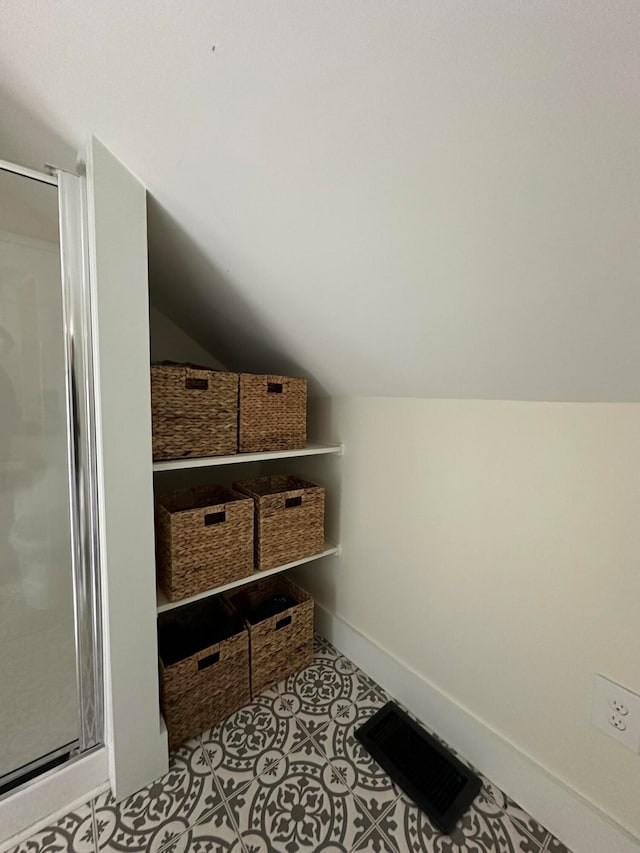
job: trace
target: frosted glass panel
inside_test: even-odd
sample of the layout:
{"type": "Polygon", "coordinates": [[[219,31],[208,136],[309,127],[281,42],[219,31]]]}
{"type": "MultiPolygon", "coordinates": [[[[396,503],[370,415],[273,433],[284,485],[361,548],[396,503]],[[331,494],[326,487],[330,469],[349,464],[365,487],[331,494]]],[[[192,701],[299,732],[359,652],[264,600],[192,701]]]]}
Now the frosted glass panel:
{"type": "Polygon", "coordinates": [[[78,722],[69,492],[64,348],[56,187],[0,171],[0,649],[0,778],[78,739],[78,722]]]}

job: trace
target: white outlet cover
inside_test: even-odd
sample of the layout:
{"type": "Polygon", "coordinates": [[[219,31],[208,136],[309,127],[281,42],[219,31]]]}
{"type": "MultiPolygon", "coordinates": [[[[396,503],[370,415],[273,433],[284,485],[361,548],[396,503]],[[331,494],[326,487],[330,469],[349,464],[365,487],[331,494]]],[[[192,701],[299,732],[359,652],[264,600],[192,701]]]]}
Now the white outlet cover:
{"type": "Polygon", "coordinates": [[[592,724],[636,753],[640,753],[640,695],[637,694],[601,675],[596,675],[594,689],[592,708],[592,724]],[[622,718],[627,727],[622,732],[610,723],[611,714],[615,714],[614,702],[623,704],[628,711],[622,718]]]}

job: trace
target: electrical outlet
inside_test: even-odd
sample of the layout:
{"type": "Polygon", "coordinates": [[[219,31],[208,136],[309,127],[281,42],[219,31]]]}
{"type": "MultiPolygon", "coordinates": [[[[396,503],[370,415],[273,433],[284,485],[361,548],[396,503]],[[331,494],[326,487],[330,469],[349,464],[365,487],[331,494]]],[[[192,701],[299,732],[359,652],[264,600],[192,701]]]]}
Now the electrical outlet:
{"type": "Polygon", "coordinates": [[[592,723],[597,727],[636,753],[640,753],[640,696],[601,675],[597,675],[595,681],[592,711],[592,723]]]}
{"type": "Polygon", "coordinates": [[[613,697],[610,701],[610,706],[613,711],[622,716],[627,716],[629,712],[627,706],[621,701],[617,698],[613,697]]]}
{"type": "Polygon", "coordinates": [[[626,723],[624,718],[614,711],[610,712],[608,720],[610,725],[619,731],[626,731],[627,727],[626,723]]]}

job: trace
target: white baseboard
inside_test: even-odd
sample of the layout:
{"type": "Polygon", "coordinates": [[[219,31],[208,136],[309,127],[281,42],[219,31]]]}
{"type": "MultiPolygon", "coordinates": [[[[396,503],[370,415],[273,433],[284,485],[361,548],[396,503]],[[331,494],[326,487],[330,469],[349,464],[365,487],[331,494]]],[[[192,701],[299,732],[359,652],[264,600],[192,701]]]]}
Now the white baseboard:
{"type": "Polygon", "coordinates": [[[345,621],[316,603],[316,630],[326,638],[407,708],[531,814],[575,853],[640,853],[640,841],[614,822],[598,808],[544,769],[516,747],[458,705],[415,672],[345,621]]]}
{"type": "Polygon", "coordinates": [[[8,849],[82,805],[109,787],[108,774],[107,749],[103,747],[64,766],[54,770],[13,793],[5,795],[0,801],[0,851],[8,849]]]}

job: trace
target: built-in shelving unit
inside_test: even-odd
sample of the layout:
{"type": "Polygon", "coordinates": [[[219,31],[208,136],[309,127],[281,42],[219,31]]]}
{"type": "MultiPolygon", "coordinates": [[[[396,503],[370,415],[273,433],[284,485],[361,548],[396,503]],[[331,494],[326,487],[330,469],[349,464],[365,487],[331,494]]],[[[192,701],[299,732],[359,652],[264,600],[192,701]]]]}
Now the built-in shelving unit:
{"type": "Polygon", "coordinates": [[[173,602],[168,601],[161,589],[157,589],[157,612],[161,613],[244,585],[249,584],[264,577],[270,576],[321,558],[339,554],[339,546],[325,539],[325,546],[323,551],[305,558],[267,570],[257,571],[250,575],[225,585],[218,586],[207,591],[190,597],[173,602]]]}
{"type": "Polygon", "coordinates": [[[343,451],[343,445],[338,445],[308,442],[305,448],[294,450],[273,451],[256,453],[241,453],[222,456],[189,458],[161,461],[153,463],[154,472],[197,468],[253,462],[264,462],[272,460],[330,454],[336,454],[341,455],[343,451]]]}
{"type": "MultiPolygon", "coordinates": [[[[343,451],[343,445],[308,442],[305,448],[294,450],[272,451],[256,453],[241,453],[225,456],[188,458],[156,462],[152,465],[154,472],[200,468],[225,465],[234,465],[252,462],[264,462],[272,460],[334,454],[341,455],[343,451]]],[[[340,546],[326,539],[324,550],[311,556],[267,570],[257,571],[246,577],[225,585],[218,586],[199,594],[173,602],[168,601],[161,589],[157,588],[157,612],[161,613],[250,583],[264,577],[282,572],[300,565],[339,553],[340,546]]]]}

